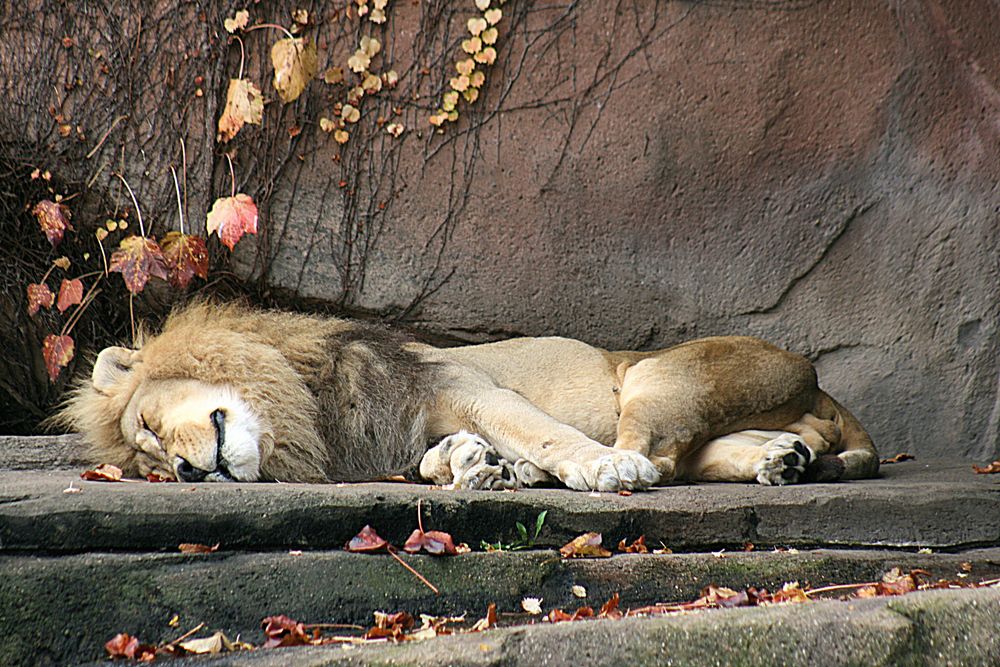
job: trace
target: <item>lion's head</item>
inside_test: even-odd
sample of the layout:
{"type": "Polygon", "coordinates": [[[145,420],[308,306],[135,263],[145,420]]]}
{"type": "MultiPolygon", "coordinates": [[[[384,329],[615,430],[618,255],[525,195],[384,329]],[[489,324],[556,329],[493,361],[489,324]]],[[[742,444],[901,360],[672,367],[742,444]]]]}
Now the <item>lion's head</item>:
{"type": "Polygon", "coordinates": [[[154,473],[186,481],[326,481],[329,455],[316,427],[318,406],[301,372],[313,362],[306,350],[321,354],[324,329],[321,321],[288,314],[254,312],[236,307],[199,304],[170,316],[161,334],[147,338],[135,349],[113,347],[103,350],[96,359],[90,379],[76,389],[55,421],[80,431],[93,448],[96,462],[113,463],[130,475],[154,473]]]}

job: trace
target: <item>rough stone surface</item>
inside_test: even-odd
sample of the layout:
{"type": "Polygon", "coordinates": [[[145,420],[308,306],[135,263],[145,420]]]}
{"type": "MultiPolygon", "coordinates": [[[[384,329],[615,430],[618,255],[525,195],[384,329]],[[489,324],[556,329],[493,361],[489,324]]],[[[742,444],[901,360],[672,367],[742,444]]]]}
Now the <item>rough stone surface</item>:
{"type": "Polygon", "coordinates": [[[559,489],[531,489],[513,493],[445,490],[429,486],[379,483],[327,485],[285,484],[169,484],[82,482],[74,471],[0,472],[0,549],[56,552],[115,549],[127,544],[134,549],[171,549],[179,542],[223,543],[230,548],[340,548],[365,524],[376,526],[387,540],[402,543],[413,528],[419,499],[427,526],[447,531],[470,543],[515,539],[515,521],[531,526],[539,512],[548,510],[542,545],[557,546],[586,531],[601,531],[610,544],[645,533],[648,542],[686,551],[739,547],[748,541],[758,545],[809,546],[821,545],[962,548],[1000,544],[1000,476],[974,474],[967,464],[910,462],[883,467],[883,478],[845,483],[771,487],[747,484],[674,485],[628,496],[580,493],[559,489]],[[63,493],[73,484],[81,493],[63,493]]]}

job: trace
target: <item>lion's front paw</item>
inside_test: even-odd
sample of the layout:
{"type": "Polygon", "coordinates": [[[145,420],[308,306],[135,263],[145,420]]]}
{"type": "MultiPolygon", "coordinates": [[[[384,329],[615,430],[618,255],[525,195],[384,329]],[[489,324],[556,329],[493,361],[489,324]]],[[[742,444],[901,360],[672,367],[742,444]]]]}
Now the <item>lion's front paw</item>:
{"type": "Polygon", "coordinates": [[[580,490],[616,491],[623,490],[640,490],[648,488],[657,482],[660,476],[656,468],[647,458],[636,452],[624,450],[611,450],[606,454],[588,462],[563,462],[559,467],[558,475],[562,482],[570,488],[580,490]]]}
{"type": "Polygon", "coordinates": [[[802,440],[799,436],[789,433],[785,433],[762,445],[764,455],[761,461],[756,465],[757,477],[758,482],[764,485],[781,485],[794,484],[801,481],[807,465],[816,459],[815,454],[802,440]]]}
{"type": "Polygon", "coordinates": [[[424,455],[420,465],[421,475],[426,479],[438,484],[467,489],[507,489],[519,486],[514,464],[498,456],[494,448],[480,436],[465,431],[461,431],[444,439],[424,455]]]}

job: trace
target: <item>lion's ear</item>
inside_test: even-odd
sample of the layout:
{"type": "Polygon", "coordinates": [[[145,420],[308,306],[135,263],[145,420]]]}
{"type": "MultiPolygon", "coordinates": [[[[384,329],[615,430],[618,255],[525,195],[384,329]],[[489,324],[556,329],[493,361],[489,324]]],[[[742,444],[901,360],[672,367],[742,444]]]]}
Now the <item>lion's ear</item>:
{"type": "Polygon", "coordinates": [[[133,350],[121,347],[109,347],[99,353],[92,372],[92,384],[98,391],[109,392],[131,372],[136,354],[133,350]]]}

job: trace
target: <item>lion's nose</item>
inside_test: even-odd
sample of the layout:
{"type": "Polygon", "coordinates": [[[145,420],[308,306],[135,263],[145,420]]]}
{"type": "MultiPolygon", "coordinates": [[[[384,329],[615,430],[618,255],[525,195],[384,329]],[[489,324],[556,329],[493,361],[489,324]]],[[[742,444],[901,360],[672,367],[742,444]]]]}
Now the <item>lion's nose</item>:
{"type": "Polygon", "coordinates": [[[199,482],[204,480],[210,471],[195,467],[188,461],[182,457],[177,457],[178,461],[176,465],[176,470],[178,478],[184,482],[199,482]]]}

